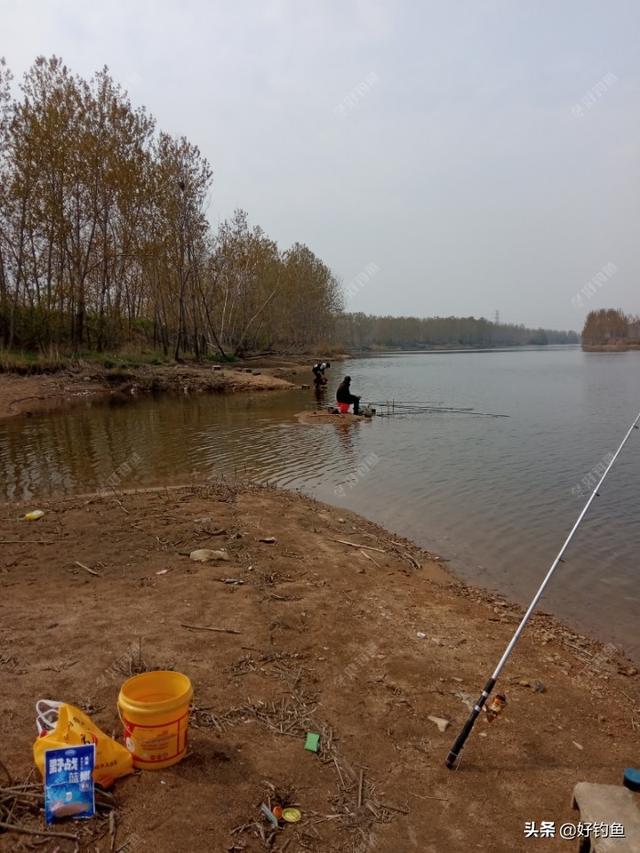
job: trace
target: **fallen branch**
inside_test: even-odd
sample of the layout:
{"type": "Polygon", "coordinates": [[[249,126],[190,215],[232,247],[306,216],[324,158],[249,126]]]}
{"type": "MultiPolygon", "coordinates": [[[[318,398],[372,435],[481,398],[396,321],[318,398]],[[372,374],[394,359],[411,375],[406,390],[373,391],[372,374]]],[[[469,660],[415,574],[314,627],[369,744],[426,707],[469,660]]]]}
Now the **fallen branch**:
{"type": "Polygon", "coordinates": [[[99,572],[87,566],[79,561],[74,561],[74,565],[75,565],[87,572],[95,576],[101,577],[99,572]]]}
{"type": "Polygon", "coordinates": [[[192,630],[201,630],[213,632],[225,633],[239,635],[241,632],[235,629],[223,628],[206,626],[202,626],[180,623],[181,627],[192,630]]]}
{"type": "Polygon", "coordinates": [[[421,569],[422,567],[420,563],[411,555],[407,552],[401,552],[401,556],[405,559],[417,569],[421,569]]]}
{"type": "Polygon", "coordinates": [[[359,549],[363,549],[375,551],[381,553],[385,553],[387,552],[383,549],[358,543],[354,543],[346,540],[336,539],[329,537],[330,541],[332,541],[348,546],[359,549]]]}
{"type": "Polygon", "coordinates": [[[57,838],[64,838],[73,840],[77,843],[78,839],[77,835],[71,833],[47,831],[27,828],[19,825],[0,821],[0,828],[23,834],[42,836],[57,838]]]}
{"type": "Polygon", "coordinates": [[[110,845],[109,847],[110,853],[114,853],[115,849],[116,841],[117,829],[116,814],[113,810],[109,815],[109,825],[110,845]]]}
{"type": "Polygon", "coordinates": [[[360,548],[360,553],[366,558],[372,562],[373,562],[376,567],[380,569],[381,567],[379,563],[370,555],[366,553],[367,552],[361,549],[360,548]]]}
{"type": "Polygon", "coordinates": [[[406,815],[410,814],[409,810],[399,807],[395,806],[385,803],[378,803],[381,807],[389,811],[393,811],[406,815]]]}

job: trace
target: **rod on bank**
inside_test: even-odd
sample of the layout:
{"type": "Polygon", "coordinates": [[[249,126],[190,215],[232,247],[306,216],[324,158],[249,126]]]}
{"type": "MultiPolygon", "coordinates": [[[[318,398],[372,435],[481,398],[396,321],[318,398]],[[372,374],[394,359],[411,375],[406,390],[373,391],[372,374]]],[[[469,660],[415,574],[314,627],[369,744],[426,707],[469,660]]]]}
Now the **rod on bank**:
{"type": "Polygon", "coordinates": [[[640,412],[639,412],[617,449],[592,492],[560,550],[549,569],[491,676],[486,683],[482,692],[463,727],[451,747],[446,759],[446,766],[452,770],[456,765],[461,751],[474,726],[476,720],[480,714],[513,650],[553,575],[563,556],[590,507],[595,497],[599,495],[599,490],[634,429],[639,429],[640,412]]]}

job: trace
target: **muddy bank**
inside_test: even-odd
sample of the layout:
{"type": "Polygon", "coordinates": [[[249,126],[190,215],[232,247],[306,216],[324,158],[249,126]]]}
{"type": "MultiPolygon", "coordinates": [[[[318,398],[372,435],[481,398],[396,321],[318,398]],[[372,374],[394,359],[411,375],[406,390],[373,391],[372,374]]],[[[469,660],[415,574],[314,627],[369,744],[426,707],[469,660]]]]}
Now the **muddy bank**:
{"type": "Polygon", "coordinates": [[[253,360],[228,366],[210,365],[146,365],[134,368],[109,368],[87,365],[52,373],[39,373],[23,376],[11,373],[0,374],[0,418],[51,410],[82,401],[111,397],[130,399],[153,393],[192,394],[199,393],[280,390],[297,387],[311,380],[311,362],[272,358],[267,360],[253,360]]]}
{"type": "MultiPolygon", "coordinates": [[[[444,768],[446,752],[515,626],[521,611],[499,597],[452,580],[437,557],[363,519],[294,494],[222,483],[213,486],[173,488],[43,501],[44,518],[31,523],[18,520],[32,505],[5,504],[0,509],[0,665],[4,699],[0,725],[0,759],[16,780],[30,773],[35,701],[42,697],[63,699],[84,707],[105,731],[121,733],[115,702],[122,680],[140,668],[172,667],[189,675],[195,688],[189,754],[175,768],[132,775],[115,783],[117,834],[112,847],[106,819],[63,827],[82,834],[84,849],[104,851],[135,843],[134,850],[276,851],[444,853],[478,849],[509,853],[522,849],[525,820],[577,821],[568,803],[576,781],[618,783],[637,755],[640,696],[637,673],[630,663],[543,615],[536,616],[503,676],[507,708],[493,723],[480,719],[455,773],[444,768]],[[272,835],[259,814],[260,803],[278,794],[302,809],[303,820],[272,835]],[[227,561],[197,563],[188,554],[200,547],[227,551],[227,561]],[[318,755],[302,748],[307,730],[322,734],[318,755]],[[443,733],[430,716],[449,722],[443,733]]],[[[0,831],[0,850],[25,850],[33,838],[0,831]]],[[[72,851],[75,842],[56,839],[38,849],[72,851]]],[[[536,850],[556,850],[557,840],[539,838],[536,850]]],[[[43,829],[41,817],[22,815],[25,826],[43,829]]]]}
{"type": "Polygon", "coordinates": [[[325,406],[325,409],[297,413],[295,417],[298,423],[305,425],[325,425],[342,426],[357,423],[370,423],[373,418],[362,415],[357,416],[351,413],[331,413],[327,411],[325,406]]]}

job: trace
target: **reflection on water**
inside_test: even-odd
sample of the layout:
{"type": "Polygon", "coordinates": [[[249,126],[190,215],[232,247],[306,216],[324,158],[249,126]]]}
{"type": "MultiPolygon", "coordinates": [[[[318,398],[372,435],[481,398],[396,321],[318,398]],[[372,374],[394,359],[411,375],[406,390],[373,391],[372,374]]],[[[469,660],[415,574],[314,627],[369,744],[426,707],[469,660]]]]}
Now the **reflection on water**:
{"type": "MultiPolygon", "coordinates": [[[[300,426],[292,414],[315,405],[312,391],[249,395],[146,399],[134,405],[96,405],[55,414],[10,420],[0,425],[0,462],[4,475],[1,492],[8,498],[35,497],[63,491],[88,491],[106,484],[117,470],[123,488],[151,482],[188,482],[191,478],[232,472],[287,488],[299,488],[321,500],[348,507],[450,558],[452,567],[467,580],[499,589],[522,601],[530,597],[582,507],[581,480],[616,447],[640,405],[640,353],[586,355],[572,348],[534,350],[402,355],[349,362],[353,390],[367,400],[427,401],[509,414],[508,420],[442,413],[384,418],[351,426],[300,426]]],[[[634,434],[542,604],[583,629],[624,645],[634,656],[640,656],[637,626],[640,600],[637,557],[640,544],[640,433],[634,434]]],[[[330,370],[329,400],[347,368],[335,364],[330,370]]]]}

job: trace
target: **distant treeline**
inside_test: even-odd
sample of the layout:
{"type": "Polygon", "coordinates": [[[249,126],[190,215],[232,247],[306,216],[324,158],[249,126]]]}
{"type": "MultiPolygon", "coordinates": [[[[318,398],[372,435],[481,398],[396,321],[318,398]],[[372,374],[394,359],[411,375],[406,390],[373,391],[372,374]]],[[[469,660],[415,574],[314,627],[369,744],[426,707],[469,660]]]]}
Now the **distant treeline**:
{"type": "Polygon", "coordinates": [[[611,347],[620,348],[640,346],[640,317],[627,315],[621,309],[602,309],[595,311],[591,311],[587,316],[582,334],[582,344],[586,347],[611,347]]]}
{"type": "Polygon", "coordinates": [[[579,336],[573,331],[557,331],[541,329],[530,329],[520,325],[494,323],[483,318],[434,317],[430,318],[375,316],[358,313],[340,315],[337,322],[336,336],[347,346],[356,349],[366,349],[378,347],[395,348],[464,347],[476,346],[481,347],[560,344],[575,344],[579,342],[579,336]]]}
{"type": "Polygon", "coordinates": [[[156,130],[155,120],[142,108],[135,108],[105,68],[87,81],[71,73],[59,58],[39,58],[24,76],[17,99],[7,65],[0,59],[0,347],[33,349],[112,350],[135,342],[153,346],[177,357],[184,351],[198,357],[268,347],[303,347],[326,341],[332,336],[334,319],[341,308],[341,289],[328,267],[305,245],[297,243],[284,251],[258,227],[250,227],[242,210],[212,231],[205,214],[213,175],[208,162],[193,143],[156,130]]]}

